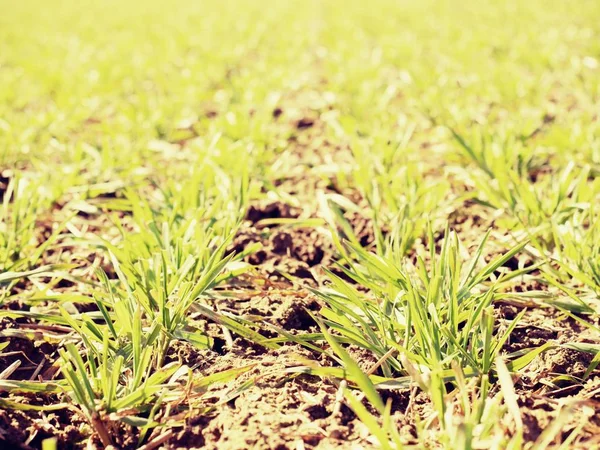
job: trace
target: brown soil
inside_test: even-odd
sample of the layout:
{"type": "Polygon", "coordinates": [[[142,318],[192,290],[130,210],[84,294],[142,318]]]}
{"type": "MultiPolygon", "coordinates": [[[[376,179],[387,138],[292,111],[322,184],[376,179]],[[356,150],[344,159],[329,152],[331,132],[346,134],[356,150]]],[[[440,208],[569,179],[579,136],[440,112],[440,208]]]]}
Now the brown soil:
{"type": "MultiPolygon", "coordinates": [[[[45,413],[26,411],[4,410],[0,409],[0,442],[3,449],[21,449],[40,448],[43,440],[52,437],[57,437],[60,448],[69,449],[81,448],[90,434],[89,426],[76,415],[67,410],[61,410],[45,413]]],[[[32,399],[21,399],[22,404],[30,400],[35,404],[56,403],[56,399],[50,398],[36,398],[32,399]]]]}
{"type": "MultiPolygon", "coordinates": [[[[322,380],[313,376],[285,373],[289,369],[301,365],[303,359],[314,359],[314,355],[296,346],[287,346],[268,352],[259,352],[242,342],[236,342],[236,346],[226,356],[212,355],[215,362],[205,374],[224,369],[249,364],[256,364],[253,369],[236,380],[236,385],[251,379],[255,382],[238,396],[216,410],[205,415],[191,416],[186,422],[186,426],[178,432],[169,443],[169,448],[235,449],[239,448],[294,449],[301,445],[307,448],[320,448],[343,447],[350,441],[364,442],[368,434],[356,420],[354,414],[344,405],[335,405],[338,387],[334,381],[322,380]]],[[[218,401],[230,393],[234,387],[230,385],[212,386],[208,394],[218,401]]]]}

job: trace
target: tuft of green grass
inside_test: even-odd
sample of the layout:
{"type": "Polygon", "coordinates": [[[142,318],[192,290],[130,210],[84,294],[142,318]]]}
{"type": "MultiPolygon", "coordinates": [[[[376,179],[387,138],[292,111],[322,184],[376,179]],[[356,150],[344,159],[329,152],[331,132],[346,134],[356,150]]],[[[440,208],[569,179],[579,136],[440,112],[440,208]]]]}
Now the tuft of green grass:
{"type": "Polygon", "coordinates": [[[352,344],[370,351],[377,360],[386,356],[380,368],[387,378],[407,373],[401,361],[402,356],[408,359],[411,363],[428,371],[435,367],[450,368],[452,362],[457,363],[470,375],[490,374],[493,363],[523,312],[501,333],[497,335],[493,315],[493,303],[497,289],[528,269],[508,273],[501,268],[507,261],[522,250],[526,243],[521,243],[483,266],[481,258],[488,235],[484,236],[471,259],[464,261],[461,247],[456,234],[446,229],[446,234],[438,253],[432,231],[429,236],[429,253],[417,256],[415,264],[402,257],[402,253],[381,256],[367,251],[356,245],[348,244],[346,251],[354,257],[348,261],[349,268],[342,267],[344,274],[365,289],[359,289],[330,272],[331,287],[315,291],[327,305],[320,312],[326,325],[339,336],[342,342],[352,344]]]}
{"type": "Polygon", "coordinates": [[[473,187],[475,200],[493,209],[504,211],[512,221],[506,225],[512,229],[520,227],[527,232],[534,241],[541,239],[542,248],[547,248],[551,243],[551,223],[562,224],[574,214],[586,209],[592,199],[598,195],[597,187],[588,185],[587,181],[590,176],[591,166],[576,166],[572,161],[561,170],[553,170],[549,162],[540,161],[540,157],[532,149],[513,137],[502,139],[495,136],[489,136],[480,131],[479,139],[475,136],[469,140],[451,128],[452,134],[468,160],[476,166],[475,170],[465,167],[464,172],[469,182],[473,187]]]}

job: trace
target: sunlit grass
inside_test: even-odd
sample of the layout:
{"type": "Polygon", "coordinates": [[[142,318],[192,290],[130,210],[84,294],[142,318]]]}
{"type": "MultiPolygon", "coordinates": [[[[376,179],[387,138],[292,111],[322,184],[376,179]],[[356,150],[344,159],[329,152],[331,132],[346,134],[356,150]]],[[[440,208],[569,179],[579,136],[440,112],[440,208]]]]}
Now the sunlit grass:
{"type": "MultiPolygon", "coordinates": [[[[585,379],[600,362],[596,324],[600,294],[599,175],[600,171],[600,11],[598,2],[508,1],[485,4],[472,1],[326,1],[246,2],[235,0],[198,2],[55,2],[51,6],[32,0],[15,3],[0,0],[0,306],[0,317],[27,320],[32,327],[0,331],[5,338],[41,336],[58,349],[53,380],[11,380],[18,364],[8,367],[0,377],[0,391],[58,395],[56,403],[41,406],[2,398],[1,406],[53,410],[73,406],[93,428],[105,446],[113,444],[112,427],[133,426],[140,446],[174,425],[162,414],[176,403],[186,413],[186,396],[215,382],[235,379],[245,368],[203,378],[184,364],[166,361],[171,346],[184,341],[198,349],[213,349],[216,334],[198,326],[198,316],[216,326],[227,347],[238,336],[270,349],[291,341],[326,354],[333,367],[310,363],[296,370],[345,381],[344,397],[383,448],[411,446],[399,432],[380,390],[400,388],[423,391],[433,406],[431,416],[416,418],[417,445],[435,448],[542,448],[555,440],[570,411],[567,406],[535,443],[525,443],[511,374],[520,374],[542,351],[559,346],[555,342],[509,354],[503,349],[526,310],[500,325],[494,314],[499,302],[513,300],[530,308],[553,308],[583,324],[594,342],[565,342],[560,346],[594,354],[585,379]],[[303,208],[302,218],[265,221],[260,226],[298,225],[315,227],[332,238],[335,265],[316,269],[326,282],[312,288],[324,307],[313,317],[321,327],[301,336],[212,307],[221,284],[254,270],[242,260],[261,246],[257,242],[238,255],[229,250],[251,203],[275,199],[303,208]],[[471,214],[464,201],[477,203],[480,223],[454,231],[451,217],[471,214]],[[361,215],[372,228],[372,245],[362,246],[349,214],[361,215]],[[369,352],[376,362],[369,370],[360,369],[348,351],[355,346],[369,352]],[[288,193],[284,181],[314,189],[314,200],[288,193]],[[520,281],[539,280],[538,291],[515,292],[520,281]],[[297,125],[302,117],[312,117],[308,132],[297,125]]],[[[563,439],[576,439],[580,426],[563,439]]]]}

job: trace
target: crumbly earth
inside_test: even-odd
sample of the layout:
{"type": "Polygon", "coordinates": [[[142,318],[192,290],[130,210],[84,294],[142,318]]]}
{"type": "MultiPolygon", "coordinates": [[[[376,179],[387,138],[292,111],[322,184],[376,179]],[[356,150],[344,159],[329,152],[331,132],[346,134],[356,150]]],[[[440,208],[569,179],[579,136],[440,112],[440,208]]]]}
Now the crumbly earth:
{"type": "MultiPolygon", "coordinates": [[[[341,448],[348,449],[372,448],[376,443],[340,395],[340,381],[304,374],[300,369],[307,361],[319,365],[333,365],[323,354],[290,344],[269,350],[233,334],[233,346],[226,343],[215,323],[206,322],[207,331],[215,337],[213,350],[200,351],[185,343],[174,343],[167,360],[185,363],[197,374],[206,376],[234,368],[248,368],[232,382],[213,384],[201,399],[190,397],[179,417],[175,405],[172,411],[161,411],[163,417],[177,416],[161,447],[169,449],[266,449],[285,450],[341,448]]],[[[297,131],[290,138],[291,171],[279,180],[279,189],[298,201],[293,206],[280,200],[260,200],[250,205],[244,222],[229,251],[241,252],[250,245],[260,243],[263,248],[245,258],[255,269],[220,288],[234,292],[234,296],[212,299],[217,308],[297,334],[314,332],[318,329],[311,315],[322,306],[309,289],[324,284],[323,267],[331,265],[337,257],[329,235],[318,227],[293,227],[269,223],[268,219],[321,217],[316,200],[319,192],[341,193],[360,202],[359,193],[343,191],[325,176],[315,175],[306,167],[325,166],[334,158],[337,164],[343,163],[348,149],[330,147],[322,137],[322,129],[318,117],[308,116],[293,119],[297,131]]],[[[589,356],[576,350],[550,350],[537,358],[515,382],[518,402],[525,428],[525,439],[533,443],[566,403],[572,405],[571,417],[562,433],[565,438],[584,416],[589,421],[572,446],[590,448],[600,444],[600,372],[596,371],[585,381],[580,381],[590,362],[589,356]]],[[[0,409],[0,448],[39,448],[44,438],[55,436],[61,449],[83,449],[91,431],[87,422],[73,406],[50,412],[0,409]]],[[[40,337],[27,319],[4,319],[0,323],[4,336],[0,342],[11,341],[0,356],[0,374],[18,360],[22,364],[7,377],[16,380],[51,379],[56,375],[57,344],[64,331],[58,328],[47,331],[56,335],[54,343],[40,337]]],[[[550,342],[586,342],[586,329],[576,321],[558,313],[532,307],[506,344],[505,351],[516,351],[550,342]]],[[[416,434],[414,417],[425,415],[429,407],[427,397],[409,390],[396,390],[384,394],[391,399],[394,417],[407,441],[416,434]]],[[[495,224],[478,205],[467,203],[460,210],[452,211],[447,218],[468,246],[476,244],[485,230],[495,224]]],[[[81,214],[81,234],[103,233],[108,239],[115,230],[102,214],[81,214]]],[[[92,249],[64,246],[61,252],[71,252],[75,260],[102,267],[112,276],[108,260],[92,249]]],[[[362,245],[373,245],[372,223],[353,211],[346,215],[362,245]]],[[[111,430],[118,448],[136,448],[138,438],[131,428],[123,426],[111,430]]],[[[498,324],[513,318],[527,305],[503,303],[496,305],[498,324]]],[[[350,353],[365,370],[376,362],[371,354],[351,348],[350,353]]],[[[53,404],[57,399],[46,393],[19,400],[29,405],[53,404]]],[[[58,213],[39,226],[41,242],[58,221],[58,213]]],[[[79,284],[65,280],[54,289],[75,292],[79,284]]],[[[529,281],[519,288],[526,291],[546,288],[538,281],[529,281]]],[[[273,112],[277,120],[285,120],[285,107],[273,112]]],[[[85,312],[91,305],[73,303],[71,307],[85,312]]],[[[30,305],[11,303],[9,309],[29,309],[30,305]]],[[[102,446],[94,435],[89,444],[92,448],[102,446]]],[[[0,193],[8,180],[3,174],[0,178],[0,193]]],[[[25,283],[14,288],[25,292],[31,287],[25,283]]],[[[266,327],[262,330],[266,337],[277,336],[266,327]]],[[[51,262],[58,256],[49,252],[45,262],[51,262]]],[[[10,398],[5,392],[0,392],[0,400],[10,398]]],[[[152,437],[159,436],[164,430],[158,429],[152,437]]],[[[520,261],[508,262],[516,267],[520,261]]]]}

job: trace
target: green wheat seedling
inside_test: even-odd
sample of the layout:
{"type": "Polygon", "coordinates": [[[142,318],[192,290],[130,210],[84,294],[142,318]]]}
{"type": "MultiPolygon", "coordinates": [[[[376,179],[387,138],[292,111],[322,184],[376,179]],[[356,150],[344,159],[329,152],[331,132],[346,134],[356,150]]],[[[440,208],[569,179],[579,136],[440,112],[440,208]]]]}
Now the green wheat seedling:
{"type": "Polygon", "coordinates": [[[6,190],[0,210],[0,271],[11,271],[28,270],[34,268],[44,251],[54,243],[60,231],[59,227],[55,229],[50,237],[40,245],[37,241],[36,228],[39,215],[50,205],[50,200],[40,193],[42,184],[21,178],[17,176],[11,179],[6,190]]]}
{"type": "Polygon", "coordinates": [[[554,224],[553,233],[555,241],[556,253],[555,259],[562,271],[557,272],[563,282],[567,277],[573,277],[587,292],[586,297],[591,308],[599,313],[597,303],[600,296],[600,214],[597,207],[593,205],[583,213],[577,214],[564,224],[554,224]]]}
{"type": "Polygon", "coordinates": [[[241,223],[246,196],[247,182],[244,176],[236,187],[226,182],[226,189],[215,182],[217,178],[227,181],[217,167],[211,165],[204,170],[194,171],[193,177],[187,179],[185,186],[168,183],[161,189],[157,189],[148,201],[132,190],[127,192],[136,229],[133,233],[121,229],[123,240],[118,246],[105,241],[100,244],[108,249],[118,282],[114,283],[105,278],[107,289],[115,289],[115,295],[105,300],[106,308],[118,315],[140,308],[144,321],[158,324],[160,331],[157,363],[159,368],[173,339],[183,339],[203,348],[210,347],[211,340],[188,321],[188,312],[194,303],[206,295],[215,287],[226,279],[244,272],[250,268],[240,259],[257,248],[252,246],[243,253],[236,255],[227,251],[235,232],[241,223]]]}
{"type": "MultiPolygon", "coordinates": [[[[411,385],[425,393],[431,405],[431,411],[426,414],[410,411],[414,418],[416,436],[405,436],[394,422],[392,415],[392,400],[384,401],[378,392],[378,387],[338,342],[336,338],[324,330],[327,340],[345,366],[345,370],[352,378],[358,390],[351,389],[346,385],[343,389],[345,399],[360,419],[367,427],[382,449],[390,450],[436,448],[448,450],[459,449],[463,450],[482,449],[543,450],[560,435],[561,431],[569,421],[574,409],[572,405],[564,406],[548,428],[532,443],[524,443],[524,426],[509,368],[500,357],[494,361],[495,383],[486,375],[476,378],[469,378],[458,364],[454,364],[450,370],[438,367],[425,374],[409,362],[407,368],[410,375],[405,385],[411,385]],[[366,399],[373,409],[367,408],[361,399],[366,399]]],[[[581,432],[587,421],[581,421],[568,435],[561,448],[566,448],[581,432]]]]}
{"type": "MultiPolygon", "coordinates": [[[[198,282],[182,281],[194,267],[190,259],[183,271],[175,274],[173,280],[163,285],[177,293],[177,297],[161,298],[159,292],[153,291],[154,297],[146,296],[142,288],[133,289],[113,256],[114,268],[126,289],[120,289],[100,269],[97,274],[103,288],[93,296],[98,312],[71,314],[59,306],[60,314],[31,313],[27,311],[17,311],[4,315],[12,317],[28,317],[64,329],[72,329],[60,342],[58,366],[62,377],[52,382],[35,382],[7,381],[0,383],[0,389],[16,395],[27,392],[54,393],[64,391],[70,396],[74,405],[88,421],[105,446],[113,444],[111,436],[116,426],[126,424],[139,429],[138,441],[140,446],[149,436],[152,429],[160,425],[155,416],[163,404],[182,400],[191,387],[202,392],[212,383],[227,381],[248,369],[243,367],[222,372],[207,378],[192,379],[187,367],[175,362],[165,363],[165,356],[173,339],[186,340],[197,346],[208,347],[210,339],[200,331],[186,326],[186,312],[204,289],[213,283],[231,257],[219,260],[218,264],[209,263],[198,276],[198,282]],[[182,381],[185,377],[188,384],[187,389],[182,381]]],[[[29,408],[8,400],[4,405],[13,408],[29,408]]],[[[64,408],[67,404],[50,405],[48,410],[64,408]]],[[[159,263],[159,270],[167,271],[166,266],[159,263]]],[[[60,305],[61,295],[55,299],[60,305]]]]}
{"type": "MultiPolygon", "coordinates": [[[[29,314],[25,311],[14,312],[16,316],[31,316],[51,326],[72,329],[60,342],[58,366],[61,374],[56,381],[17,381],[6,383],[1,388],[15,394],[34,391],[42,393],[64,392],[70,396],[73,404],[89,422],[105,446],[112,445],[111,435],[118,422],[145,428],[152,428],[158,425],[152,418],[164,400],[170,401],[181,396],[181,387],[176,382],[178,378],[186,374],[186,369],[181,369],[178,363],[161,364],[157,369],[156,359],[160,356],[156,350],[160,333],[160,324],[148,324],[143,319],[140,306],[132,310],[117,308],[118,313],[110,314],[102,300],[96,299],[99,312],[95,313],[71,315],[59,305],[60,314],[29,314]]],[[[61,403],[48,408],[65,408],[67,404],[61,403]]],[[[38,410],[44,411],[46,407],[42,406],[38,410]]],[[[107,279],[100,274],[106,284],[107,279]]]]}
{"type": "MultiPolygon", "coordinates": [[[[185,377],[192,382],[187,368],[175,362],[165,363],[165,356],[173,340],[181,339],[206,348],[211,340],[200,331],[186,326],[186,311],[204,289],[212,283],[231,258],[221,259],[218,264],[209,263],[198,276],[198,282],[182,281],[194,267],[191,261],[165,285],[165,289],[171,288],[177,295],[160,298],[160,292],[152,291],[155,296],[146,296],[142,287],[133,289],[114,257],[115,268],[125,289],[120,289],[100,269],[97,274],[103,288],[93,296],[98,312],[71,315],[59,305],[60,315],[15,311],[10,317],[30,317],[52,325],[73,330],[61,343],[59,366],[63,379],[55,382],[6,383],[0,387],[14,394],[36,390],[43,392],[65,391],[96,432],[105,446],[112,445],[111,435],[116,425],[125,424],[140,428],[139,442],[141,446],[151,430],[160,424],[153,418],[163,403],[182,399],[186,391],[179,379],[185,377]]],[[[246,370],[242,368],[224,372],[214,377],[216,382],[229,379],[246,370]]],[[[208,386],[212,381],[208,379],[193,380],[193,385],[208,386]]],[[[166,265],[158,263],[158,269],[166,272],[166,265]]],[[[61,299],[59,295],[56,300],[60,305],[61,299]]]]}
{"type": "MultiPolygon", "coordinates": [[[[556,307],[592,331],[592,336],[600,336],[600,330],[595,320],[600,312],[600,226],[598,209],[592,205],[585,213],[576,214],[564,224],[554,224],[553,231],[556,248],[552,258],[557,267],[547,266],[545,270],[545,276],[551,285],[556,288],[561,295],[547,300],[548,303],[556,307]]],[[[593,358],[583,376],[584,380],[588,378],[600,363],[600,342],[596,337],[595,342],[589,343],[580,342],[571,344],[573,349],[592,354],[593,358]]]]}
{"type": "Polygon", "coordinates": [[[42,266],[44,253],[55,245],[58,239],[66,221],[54,228],[50,236],[39,242],[40,237],[36,231],[38,218],[51,205],[51,198],[46,190],[42,195],[43,183],[24,179],[17,174],[8,184],[0,209],[0,304],[4,303],[11,295],[12,287],[22,279],[33,276],[52,276],[54,271],[68,268],[68,265],[46,264],[42,266]]]}
{"type": "Polygon", "coordinates": [[[501,139],[480,132],[479,141],[475,136],[469,139],[455,131],[450,130],[463,153],[477,168],[464,173],[476,189],[476,200],[494,209],[505,211],[513,221],[507,225],[512,228],[517,225],[526,230],[533,243],[539,243],[542,249],[552,243],[550,223],[563,223],[574,213],[586,209],[598,190],[598,186],[590,188],[587,182],[591,170],[589,166],[579,168],[573,163],[569,163],[561,170],[555,169],[548,175],[533,182],[533,175],[544,167],[532,151],[515,139],[501,139]]]}
{"type": "Polygon", "coordinates": [[[392,236],[402,235],[402,240],[396,242],[396,247],[406,252],[411,249],[416,239],[424,236],[427,232],[427,224],[433,222],[435,226],[443,224],[443,218],[450,212],[442,205],[451,205],[450,185],[447,181],[437,178],[433,180],[424,175],[424,165],[409,161],[407,156],[414,152],[409,146],[413,130],[410,126],[392,142],[384,135],[377,135],[368,139],[362,139],[354,121],[344,117],[340,123],[333,123],[332,127],[343,131],[343,135],[350,140],[354,163],[351,173],[352,183],[366,203],[367,208],[356,205],[347,199],[338,195],[331,195],[326,198],[327,204],[324,211],[329,218],[330,224],[339,227],[345,237],[353,242],[357,242],[354,232],[340,211],[343,209],[363,215],[372,221],[375,244],[375,248],[380,255],[388,252],[392,236]]]}
{"type": "MultiPolygon", "coordinates": [[[[198,167],[189,168],[171,179],[152,182],[152,188],[149,193],[136,191],[132,189],[126,191],[134,221],[138,224],[143,236],[145,227],[152,223],[167,223],[171,234],[174,238],[188,231],[189,222],[196,220],[198,231],[205,232],[211,229],[215,236],[228,236],[237,229],[247,205],[249,185],[247,166],[234,171],[226,171],[218,164],[210,159],[210,154],[203,160],[198,162],[198,167]]],[[[235,166],[239,161],[224,160],[220,164],[235,166]]],[[[231,157],[243,159],[243,155],[232,153],[231,157]]]]}
{"type": "MultiPolygon", "coordinates": [[[[61,383],[97,433],[104,445],[112,445],[111,429],[121,422],[140,428],[140,445],[148,436],[149,430],[159,424],[152,419],[163,403],[182,396],[183,389],[174,381],[188,371],[165,360],[173,340],[184,340],[202,348],[210,348],[211,340],[204,332],[188,321],[188,313],[191,307],[222,281],[248,269],[239,261],[245,254],[235,255],[226,251],[240,220],[239,216],[243,211],[239,200],[235,208],[226,206],[235,198],[244,198],[242,181],[241,193],[231,196],[213,191],[194,193],[175,188],[160,192],[159,202],[146,201],[131,191],[128,196],[137,230],[129,233],[122,228],[122,241],[116,245],[100,239],[96,244],[108,250],[115,278],[111,280],[103,270],[96,271],[100,286],[88,301],[96,304],[98,312],[71,315],[61,307],[61,315],[18,311],[14,315],[31,317],[73,330],[78,337],[75,341],[68,339],[60,351],[60,368],[65,381],[61,383]]],[[[54,296],[51,300],[60,305],[71,297],[67,294],[54,296]]],[[[227,379],[239,373],[238,369],[218,379],[227,379]]],[[[24,386],[17,384],[10,392],[18,392],[24,386]]]]}
{"type": "MultiPolygon", "coordinates": [[[[179,367],[178,363],[170,363],[157,371],[153,370],[153,363],[155,347],[152,340],[158,333],[144,335],[138,325],[133,325],[130,344],[125,346],[123,341],[111,343],[108,333],[104,334],[103,345],[85,346],[83,352],[72,344],[67,344],[65,349],[60,351],[61,359],[61,371],[69,388],[68,391],[75,404],[79,407],[100,438],[105,446],[112,445],[111,432],[115,422],[121,422],[140,427],[157,426],[152,417],[164,401],[168,401],[179,397],[181,392],[171,387],[176,380],[179,367]]],[[[91,343],[92,336],[82,335],[83,340],[91,343]]],[[[89,334],[100,331],[91,328],[83,332],[89,334]]]]}
{"type": "Polygon", "coordinates": [[[463,262],[463,253],[456,234],[447,230],[446,237],[442,243],[440,252],[436,253],[433,236],[430,231],[430,250],[428,255],[418,256],[416,266],[404,259],[401,254],[383,257],[366,251],[357,245],[349,244],[346,251],[353,255],[354,261],[349,262],[350,268],[343,268],[345,274],[366,289],[362,291],[330,272],[331,288],[314,291],[328,304],[321,311],[325,323],[339,338],[341,342],[353,344],[371,351],[376,358],[381,360],[381,369],[386,378],[406,373],[400,356],[405,357],[417,366],[427,370],[437,367],[450,368],[452,361],[457,362],[471,375],[489,374],[493,363],[524,311],[501,333],[497,335],[492,310],[496,291],[513,278],[523,273],[528,269],[498,275],[507,261],[522,250],[526,243],[519,244],[482,267],[480,260],[489,234],[484,236],[473,257],[467,262],[463,262]]]}
{"type": "Polygon", "coordinates": [[[233,255],[224,256],[227,241],[214,249],[209,247],[204,250],[204,254],[193,255],[199,250],[196,246],[190,248],[183,239],[177,246],[155,251],[146,259],[127,260],[120,251],[112,259],[120,284],[117,295],[108,305],[118,316],[126,310],[130,311],[138,305],[143,312],[145,320],[159,325],[161,344],[158,348],[158,365],[163,360],[172,339],[183,338],[203,347],[210,347],[210,340],[187,322],[187,313],[193,304],[221,281],[231,275],[226,268],[233,260],[233,255]]]}

